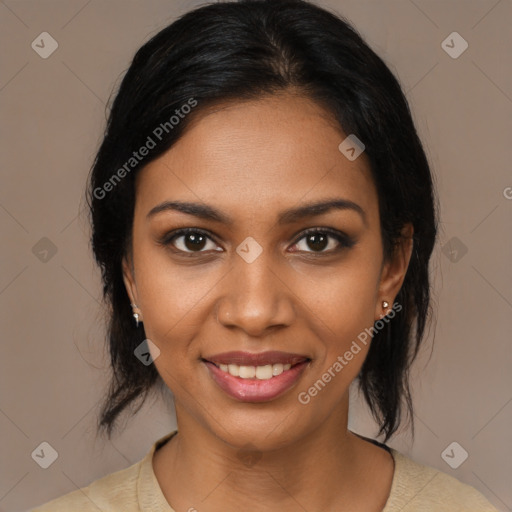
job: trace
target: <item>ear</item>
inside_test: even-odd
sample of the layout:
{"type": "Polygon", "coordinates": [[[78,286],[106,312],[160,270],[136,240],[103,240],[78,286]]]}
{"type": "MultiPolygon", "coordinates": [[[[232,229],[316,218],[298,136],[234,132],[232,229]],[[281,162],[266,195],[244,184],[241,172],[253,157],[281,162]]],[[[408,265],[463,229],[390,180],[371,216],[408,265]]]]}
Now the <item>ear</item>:
{"type": "Polygon", "coordinates": [[[382,302],[386,301],[392,306],[405,278],[412,253],[413,247],[413,227],[411,223],[407,223],[401,231],[401,236],[397,241],[389,258],[383,265],[378,292],[375,316],[375,321],[388,312],[382,308],[382,302]]]}
{"type": "Polygon", "coordinates": [[[129,297],[132,304],[138,304],[137,290],[135,282],[132,259],[128,256],[123,256],[122,262],[123,280],[129,297]]]}

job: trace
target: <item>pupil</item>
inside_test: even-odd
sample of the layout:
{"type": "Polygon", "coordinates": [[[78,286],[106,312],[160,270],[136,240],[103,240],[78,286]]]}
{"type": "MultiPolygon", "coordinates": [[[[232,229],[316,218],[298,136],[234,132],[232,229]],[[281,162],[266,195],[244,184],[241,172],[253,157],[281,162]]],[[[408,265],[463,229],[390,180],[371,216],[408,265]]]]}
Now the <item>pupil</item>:
{"type": "Polygon", "coordinates": [[[204,245],[205,239],[204,235],[198,234],[187,234],[185,244],[188,249],[193,250],[198,249],[202,249],[204,245]]]}
{"type": "Polygon", "coordinates": [[[319,233],[315,233],[308,236],[308,243],[310,247],[310,248],[321,251],[322,250],[326,247],[328,242],[328,238],[326,235],[319,233]]]}

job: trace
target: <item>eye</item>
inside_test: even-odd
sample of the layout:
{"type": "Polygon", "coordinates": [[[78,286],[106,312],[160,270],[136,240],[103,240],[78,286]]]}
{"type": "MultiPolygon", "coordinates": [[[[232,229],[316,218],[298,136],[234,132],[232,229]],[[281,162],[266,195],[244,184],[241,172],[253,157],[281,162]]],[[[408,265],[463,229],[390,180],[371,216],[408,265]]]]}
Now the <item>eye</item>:
{"type": "Polygon", "coordinates": [[[200,252],[205,252],[209,250],[223,250],[217,248],[218,246],[213,241],[209,234],[196,228],[185,228],[173,232],[164,236],[164,238],[159,242],[166,246],[171,245],[177,248],[179,252],[189,253],[200,252]]]}
{"type": "Polygon", "coordinates": [[[294,246],[298,246],[300,251],[315,253],[332,253],[347,248],[352,247],[355,243],[355,241],[343,233],[329,228],[313,228],[302,233],[302,236],[295,242],[294,246]],[[305,241],[300,249],[300,243],[303,239],[305,241]],[[310,248],[313,250],[306,250],[310,248]]]}
{"type": "MultiPolygon", "coordinates": [[[[298,249],[291,252],[304,252],[324,254],[325,253],[333,253],[353,246],[356,242],[344,233],[328,228],[312,228],[302,233],[301,237],[296,240],[292,247],[298,247],[298,249]]],[[[223,251],[213,240],[210,234],[198,228],[182,228],[167,234],[158,242],[165,246],[172,246],[178,250],[176,252],[188,255],[214,250],[215,251],[223,251]]]]}

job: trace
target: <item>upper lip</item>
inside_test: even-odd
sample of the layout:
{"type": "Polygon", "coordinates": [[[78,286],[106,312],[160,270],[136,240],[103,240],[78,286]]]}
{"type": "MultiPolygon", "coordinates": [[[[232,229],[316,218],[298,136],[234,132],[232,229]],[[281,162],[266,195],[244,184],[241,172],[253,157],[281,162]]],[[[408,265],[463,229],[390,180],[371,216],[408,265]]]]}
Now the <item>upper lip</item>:
{"type": "Polygon", "coordinates": [[[252,353],[240,351],[231,351],[202,358],[208,361],[217,364],[235,364],[241,366],[261,366],[273,364],[289,364],[293,365],[310,359],[308,357],[303,355],[278,351],[269,351],[258,353],[252,353]]]}

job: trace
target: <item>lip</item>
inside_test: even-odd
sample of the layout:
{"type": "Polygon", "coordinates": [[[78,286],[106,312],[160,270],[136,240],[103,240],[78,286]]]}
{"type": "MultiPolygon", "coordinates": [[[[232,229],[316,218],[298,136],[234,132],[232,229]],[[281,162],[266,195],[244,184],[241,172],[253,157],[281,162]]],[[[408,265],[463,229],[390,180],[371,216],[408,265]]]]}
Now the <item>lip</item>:
{"type": "Polygon", "coordinates": [[[230,352],[213,356],[215,363],[205,358],[202,361],[208,369],[210,375],[214,381],[226,394],[240,402],[268,402],[281,396],[294,387],[309,364],[310,359],[305,356],[280,352],[266,352],[259,354],[253,354],[241,352],[230,352]],[[256,378],[248,379],[233,376],[221,370],[216,364],[234,364],[252,366],[261,366],[267,364],[290,364],[293,366],[279,375],[266,380],[261,380],[256,378]]]}
{"type": "Polygon", "coordinates": [[[258,353],[252,353],[240,351],[232,351],[205,357],[202,359],[215,364],[235,364],[241,366],[262,366],[270,364],[289,364],[293,365],[310,359],[307,356],[299,354],[289,353],[278,351],[269,351],[258,353]]]}

